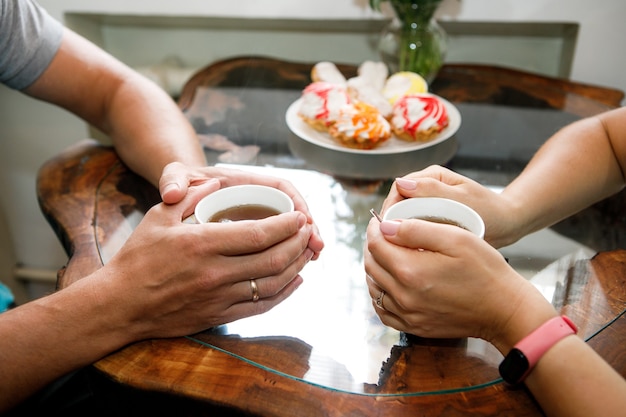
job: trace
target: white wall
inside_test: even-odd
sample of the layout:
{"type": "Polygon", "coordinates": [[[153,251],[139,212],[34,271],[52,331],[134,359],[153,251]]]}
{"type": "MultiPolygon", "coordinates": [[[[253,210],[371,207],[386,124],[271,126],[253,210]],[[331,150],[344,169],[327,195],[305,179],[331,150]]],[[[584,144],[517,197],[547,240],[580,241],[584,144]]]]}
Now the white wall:
{"type": "MultiPolygon", "coordinates": [[[[8,231],[2,243],[15,253],[15,261],[30,267],[56,269],[65,263],[65,255],[52,231],[41,215],[36,199],[35,190],[36,171],[41,164],[74,142],[88,136],[88,130],[81,121],[63,111],[33,100],[0,86],[0,134],[4,142],[0,160],[0,212],[5,214],[8,231]]],[[[626,77],[622,76],[626,61],[621,44],[626,37],[626,26],[621,23],[626,14],[626,0],[567,0],[445,0],[437,16],[442,19],[469,21],[492,21],[533,22],[569,21],[580,23],[579,38],[571,78],[577,81],[610,86],[626,90],[626,77]]],[[[196,0],[111,0],[103,1],[65,0],[40,0],[41,4],[55,17],[63,21],[66,13],[99,13],[107,15],[166,16],[194,16],[267,19],[290,19],[304,22],[317,19],[333,19],[337,22],[345,21],[347,27],[363,28],[363,21],[380,22],[383,16],[370,10],[366,0],[319,0],[315,1],[277,0],[204,1],[196,0]]],[[[341,35],[342,42],[353,43],[353,47],[337,48],[331,53],[349,57],[347,61],[372,58],[371,40],[360,39],[368,35],[348,32],[341,35]]],[[[300,58],[310,56],[296,41],[289,42],[275,43],[280,48],[292,48],[286,55],[300,58]]],[[[132,28],[125,31],[98,34],[112,42],[118,37],[123,38],[133,32],[132,28]]],[[[208,42],[205,46],[207,54],[202,56],[202,63],[221,56],[211,56],[212,44],[208,42]]],[[[311,52],[311,62],[322,58],[317,50],[316,55],[311,52]]],[[[230,45],[227,39],[222,39],[220,43],[230,45]]],[[[165,43],[152,46],[158,50],[165,43]]],[[[215,55],[226,53],[228,47],[215,55]]],[[[319,33],[320,39],[327,35],[319,33]]],[[[124,51],[111,52],[118,55],[124,51]]]]}
{"type": "MultiPolygon", "coordinates": [[[[441,19],[468,21],[485,21],[539,22],[564,21],[579,22],[581,26],[576,57],[571,78],[577,81],[606,85],[626,90],[626,77],[621,76],[621,69],[626,68],[626,54],[622,52],[621,41],[626,38],[626,26],[622,23],[626,14],[626,2],[622,0],[566,0],[444,0],[438,14],[441,19]]],[[[380,15],[371,11],[366,0],[319,0],[315,1],[273,0],[208,1],[190,0],[179,0],[175,2],[164,0],[112,0],[99,2],[78,0],[39,0],[55,16],[61,18],[65,12],[80,12],[147,15],[206,16],[254,18],[318,19],[346,19],[350,20],[377,19],[380,15]]]]}
{"type": "Polygon", "coordinates": [[[445,0],[439,18],[472,21],[522,21],[545,22],[558,21],[579,22],[580,28],[575,58],[570,79],[576,81],[613,87],[626,92],[626,79],[623,75],[623,70],[626,66],[626,55],[621,45],[626,36],[626,26],[622,23],[626,15],[626,1],[620,0],[569,0],[565,1],[559,0],[445,0]]]}

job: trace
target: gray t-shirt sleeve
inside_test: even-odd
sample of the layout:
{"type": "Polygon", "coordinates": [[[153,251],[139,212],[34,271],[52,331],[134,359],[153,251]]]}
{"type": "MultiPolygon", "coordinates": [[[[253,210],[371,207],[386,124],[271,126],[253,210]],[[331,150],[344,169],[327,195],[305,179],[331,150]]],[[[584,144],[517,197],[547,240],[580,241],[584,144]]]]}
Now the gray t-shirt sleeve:
{"type": "Polygon", "coordinates": [[[50,63],[58,50],[63,36],[63,27],[61,23],[51,17],[46,11],[33,1],[29,0],[0,0],[0,81],[13,89],[21,90],[29,86],[43,73],[50,63]]]}

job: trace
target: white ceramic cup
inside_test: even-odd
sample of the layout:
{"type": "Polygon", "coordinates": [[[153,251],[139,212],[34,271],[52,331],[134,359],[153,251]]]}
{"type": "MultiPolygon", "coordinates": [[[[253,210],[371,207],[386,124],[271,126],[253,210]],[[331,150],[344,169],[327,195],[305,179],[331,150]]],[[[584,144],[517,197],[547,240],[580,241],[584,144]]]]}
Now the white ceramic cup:
{"type": "Polygon", "coordinates": [[[460,225],[481,238],[484,238],[485,226],[483,220],[474,210],[463,204],[453,200],[443,198],[429,197],[421,198],[409,198],[398,202],[387,209],[383,216],[383,220],[405,219],[418,218],[437,218],[450,220],[460,225]]]}
{"type": "Polygon", "coordinates": [[[251,184],[226,187],[216,191],[202,198],[196,206],[194,212],[197,223],[207,223],[210,218],[222,211],[234,207],[246,205],[260,205],[269,207],[281,213],[290,212],[294,210],[294,204],[292,199],[285,193],[273,187],[251,184]]]}

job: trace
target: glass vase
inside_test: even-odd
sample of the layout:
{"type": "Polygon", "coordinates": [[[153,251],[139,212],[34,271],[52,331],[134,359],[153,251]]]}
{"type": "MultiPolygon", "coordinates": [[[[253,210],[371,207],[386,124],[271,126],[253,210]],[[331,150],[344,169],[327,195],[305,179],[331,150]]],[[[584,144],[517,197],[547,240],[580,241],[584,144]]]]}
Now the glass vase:
{"type": "Polygon", "coordinates": [[[382,32],[379,44],[379,50],[382,61],[386,63],[389,68],[390,74],[400,71],[411,71],[419,74],[429,83],[434,79],[444,61],[447,44],[447,35],[434,18],[435,12],[442,0],[389,0],[397,16],[382,32]]]}

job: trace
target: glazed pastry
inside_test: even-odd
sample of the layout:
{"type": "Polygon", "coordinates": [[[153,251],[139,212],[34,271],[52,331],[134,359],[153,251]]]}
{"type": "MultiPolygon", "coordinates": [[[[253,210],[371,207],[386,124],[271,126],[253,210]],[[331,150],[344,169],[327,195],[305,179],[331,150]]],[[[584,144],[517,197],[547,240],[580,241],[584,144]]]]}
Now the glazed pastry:
{"type": "Polygon", "coordinates": [[[355,105],[342,108],[336,121],[329,129],[330,135],[336,140],[343,145],[351,148],[362,149],[372,149],[380,145],[391,137],[391,129],[388,122],[375,107],[363,102],[356,102],[355,105]]]}
{"type": "Polygon", "coordinates": [[[301,103],[298,114],[305,122],[317,130],[326,131],[334,123],[338,116],[341,108],[350,105],[351,101],[345,88],[336,84],[325,82],[315,82],[310,84],[303,90],[301,98],[301,103]]]}
{"type": "Polygon", "coordinates": [[[431,140],[447,127],[449,122],[449,117],[444,103],[436,96],[432,94],[424,93],[426,94],[413,94],[404,96],[398,99],[394,105],[391,121],[392,130],[398,138],[408,141],[418,141],[423,142],[431,140]]]}
{"type": "Polygon", "coordinates": [[[314,65],[311,71],[311,78],[313,82],[328,82],[339,85],[344,86],[346,85],[346,79],[343,75],[338,69],[334,63],[326,61],[322,61],[314,65]]]}
{"type": "Polygon", "coordinates": [[[423,77],[416,73],[407,71],[403,71],[391,75],[386,81],[382,91],[383,96],[393,105],[400,97],[411,94],[419,94],[428,92],[428,87],[427,83],[423,77]]]}

